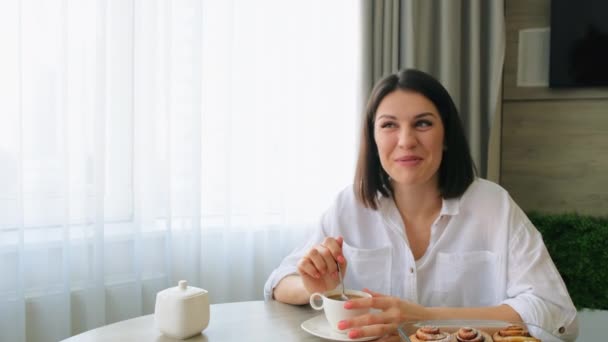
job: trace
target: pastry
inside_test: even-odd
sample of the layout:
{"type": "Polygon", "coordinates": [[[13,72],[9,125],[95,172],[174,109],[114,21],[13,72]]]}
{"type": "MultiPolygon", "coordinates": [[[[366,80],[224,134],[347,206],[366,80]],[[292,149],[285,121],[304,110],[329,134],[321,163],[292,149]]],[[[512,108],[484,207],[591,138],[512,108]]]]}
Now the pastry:
{"type": "Polygon", "coordinates": [[[495,342],[541,342],[541,340],[535,338],[530,335],[526,328],[522,326],[513,325],[502,329],[498,331],[492,336],[495,342]]]}
{"type": "Polygon", "coordinates": [[[492,338],[486,333],[482,331],[469,327],[461,327],[458,331],[454,333],[455,340],[458,342],[492,342],[492,338]]]}
{"type": "Polygon", "coordinates": [[[451,334],[440,331],[439,327],[431,326],[424,326],[418,329],[417,329],[416,333],[410,336],[411,342],[426,342],[430,341],[435,342],[454,342],[455,340],[451,334]]]}

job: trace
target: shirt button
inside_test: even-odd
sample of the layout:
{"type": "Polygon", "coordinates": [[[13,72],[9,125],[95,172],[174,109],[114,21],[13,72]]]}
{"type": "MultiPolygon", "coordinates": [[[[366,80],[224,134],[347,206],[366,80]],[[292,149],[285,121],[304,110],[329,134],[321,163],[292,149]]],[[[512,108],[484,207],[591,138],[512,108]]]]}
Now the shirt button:
{"type": "Polygon", "coordinates": [[[414,272],[414,268],[412,267],[411,266],[409,270],[410,274],[413,274],[414,272]]]}
{"type": "Polygon", "coordinates": [[[563,334],[565,331],[565,327],[561,326],[563,327],[560,327],[558,331],[559,331],[560,334],[563,334]]]}

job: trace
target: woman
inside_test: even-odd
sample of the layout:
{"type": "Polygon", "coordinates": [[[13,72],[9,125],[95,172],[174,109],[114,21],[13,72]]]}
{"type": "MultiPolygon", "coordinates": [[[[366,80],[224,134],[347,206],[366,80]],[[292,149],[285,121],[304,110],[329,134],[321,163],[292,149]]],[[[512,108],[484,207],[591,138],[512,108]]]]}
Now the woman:
{"type": "Polygon", "coordinates": [[[407,320],[448,319],[489,319],[533,323],[566,340],[574,340],[578,332],[576,311],[565,286],[545,247],[540,234],[504,189],[493,183],[475,177],[475,170],[456,107],[445,88],[429,75],[417,70],[406,70],[382,79],[372,91],[364,120],[354,186],[341,192],[330,209],[323,216],[319,228],[304,247],[287,256],[265,284],[265,297],[292,304],[307,304],[310,293],[331,290],[338,285],[337,262],[346,270],[345,283],[349,288],[369,288],[373,298],[347,301],[345,308],[373,307],[380,312],[340,322],[339,329],[350,329],[349,337],[385,336],[385,340],[396,339],[397,324],[407,320]]]}

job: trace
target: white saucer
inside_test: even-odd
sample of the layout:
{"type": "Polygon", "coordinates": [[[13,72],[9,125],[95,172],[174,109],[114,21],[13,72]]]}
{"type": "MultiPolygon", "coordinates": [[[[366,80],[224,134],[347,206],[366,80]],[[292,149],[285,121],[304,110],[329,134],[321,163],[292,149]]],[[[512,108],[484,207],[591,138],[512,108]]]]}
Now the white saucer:
{"type": "Polygon", "coordinates": [[[355,339],[350,339],[347,334],[342,334],[335,331],[331,328],[324,314],[321,314],[305,321],[301,324],[301,328],[307,332],[313,335],[330,340],[339,341],[368,341],[373,340],[379,337],[366,337],[355,339]]]}

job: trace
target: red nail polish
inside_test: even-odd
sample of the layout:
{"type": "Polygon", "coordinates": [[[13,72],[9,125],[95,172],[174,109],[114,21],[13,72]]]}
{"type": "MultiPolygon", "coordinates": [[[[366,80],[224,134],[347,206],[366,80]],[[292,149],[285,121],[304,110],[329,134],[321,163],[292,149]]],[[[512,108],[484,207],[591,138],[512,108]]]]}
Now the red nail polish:
{"type": "Polygon", "coordinates": [[[348,322],[344,320],[343,320],[339,322],[338,323],[338,328],[339,330],[343,330],[348,328],[348,322]]]}
{"type": "Polygon", "coordinates": [[[360,336],[360,332],[357,330],[350,330],[348,333],[349,338],[358,338],[360,336]]]}
{"type": "Polygon", "coordinates": [[[343,306],[345,309],[349,309],[353,308],[353,306],[352,302],[348,301],[346,302],[345,302],[343,306]]]}

